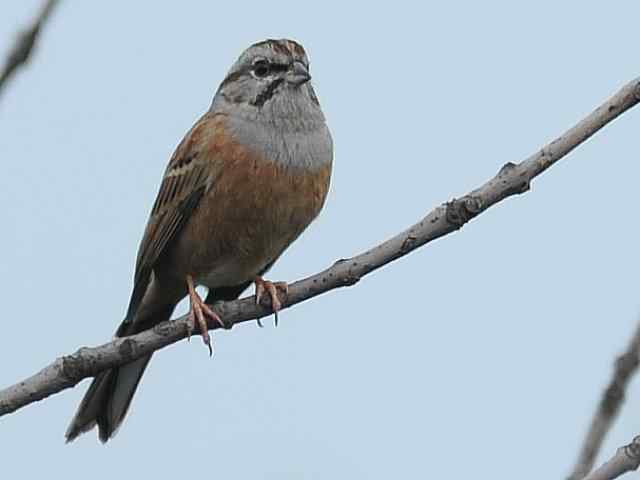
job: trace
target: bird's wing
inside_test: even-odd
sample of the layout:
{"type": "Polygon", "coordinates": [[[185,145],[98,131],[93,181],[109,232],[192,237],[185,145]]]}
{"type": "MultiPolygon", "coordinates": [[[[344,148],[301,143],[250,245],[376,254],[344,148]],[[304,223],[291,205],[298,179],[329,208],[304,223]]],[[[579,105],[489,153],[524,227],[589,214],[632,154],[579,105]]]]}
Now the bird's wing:
{"type": "Polygon", "coordinates": [[[165,172],[139,248],[134,277],[134,287],[124,324],[132,320],[149,285],[152,271],[158,260],[177,237],[198,205],[203,195],[212,182],[212,167],[208,148],[213,144],[212,139],[216,132],[216,117],[206,113],[193,127],[178,146],[172,156],[165,172]]]}

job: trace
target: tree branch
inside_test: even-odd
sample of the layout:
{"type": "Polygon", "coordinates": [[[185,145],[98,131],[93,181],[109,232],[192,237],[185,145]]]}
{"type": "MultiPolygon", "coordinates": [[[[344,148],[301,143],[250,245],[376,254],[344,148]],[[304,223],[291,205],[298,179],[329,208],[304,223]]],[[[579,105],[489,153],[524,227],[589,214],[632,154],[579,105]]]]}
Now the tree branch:
{"type": "Polygon", "coordinates": [[[584,480],[612,480],[625,473],[636,470],[640,465],[640,436],[636,436],[631,443],[622,447],[618,448],[615,455],[600,467],[588,475],[584,480]]]}
{"type": "MultiPolygon", "coordinates": [[[[602,105],[568,131],[519,164],[506,163],[495,177],[466,195],[437,207],[416,224],[383,243],[353,258],[340,260],[326,270],[290,285],[289,293],[282,301],[284,307],[289,307],[336,288],[355,284],[364,276],[430,242],[459,229],[473,218],[507,197],[527,191],[533,178],[540,174],[608,123],[640,101],[640,77],[629,83],[602,105]]],[[[34,375],[0,392],[0,416],[13,412],[26,405],[73,386],[83,379],[94,375],[101,371],[130,361],[183,339],[187,335],[188,319],[184,316],[176,320],[162,323],[147,331],[93,348],[82,348],[75,353],[60,358],[34,375]]],[[[256,319],[270,314],[270,308],[255,304],[254,297],[218,304],[214,307],[225,321],[233,324],[256,319]]],[[[217,325],[210,325],[210,329],[215,329],[217,325]]]]}
{"type": "Polygon", "coordinates": [[[29,27],[20,32],[16,39],[15,43],[8,55],[3,69],[0,75],[0,94],[1,94],[9,79],[16,71],[18,68],[27,63],[33,50],[43,26],[50,16],[54,8],[58,4],[58,0],[47,0],[37,16],[29,27]]]}
{"type": "Polygon", "coordinates": [[[626,350],[616,359],[613,377],[603,394],[579,454],[579,456],[573,471],[567,480],[582,480],[592,469],[597,455],[607,434],[612,426],[624,401],[627,387],[640,364],[640,324],[639,324],[626,350]]]}

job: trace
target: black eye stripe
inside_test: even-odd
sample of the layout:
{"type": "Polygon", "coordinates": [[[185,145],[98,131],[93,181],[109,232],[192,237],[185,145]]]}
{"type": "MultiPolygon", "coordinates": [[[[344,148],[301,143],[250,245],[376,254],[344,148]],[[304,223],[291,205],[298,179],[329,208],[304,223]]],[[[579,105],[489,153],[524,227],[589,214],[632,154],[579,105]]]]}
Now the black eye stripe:
{"type": "Polygon", "coordinates": [[[275,63],[271,63],[271,70],[275,72],[284,72],[288,70],[289,69],[289,65],[287,64],[275,63]]]}
{"type": "Polygon", "coordinates": [[[266,60],[260,59],[252,64],[250,68],[254,75],[260,78],[265,77],[270,74],[275,73],[285,72],[289,69],[290,65],[285,63],[270,62],[266,60]]]}

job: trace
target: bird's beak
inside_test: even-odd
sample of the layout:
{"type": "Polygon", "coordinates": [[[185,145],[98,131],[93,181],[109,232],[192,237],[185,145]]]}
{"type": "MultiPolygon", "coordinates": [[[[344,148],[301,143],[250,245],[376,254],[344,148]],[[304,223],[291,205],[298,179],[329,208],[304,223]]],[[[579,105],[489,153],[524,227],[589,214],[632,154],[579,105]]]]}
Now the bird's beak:
{"type": "Polygon", "coordinates": [[[297,86],[299,86],[309,81],[311,77],[306,66],[302,62],[296,61],[290,70],[287,75],[287,82],[297,86]]]}

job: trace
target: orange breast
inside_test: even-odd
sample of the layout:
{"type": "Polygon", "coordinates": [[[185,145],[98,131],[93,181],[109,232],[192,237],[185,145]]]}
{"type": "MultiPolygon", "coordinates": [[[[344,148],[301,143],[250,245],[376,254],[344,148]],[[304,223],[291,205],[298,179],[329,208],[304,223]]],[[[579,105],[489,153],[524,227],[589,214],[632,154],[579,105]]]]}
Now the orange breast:
{"type": "Polygon", "coordinates": [[[297,167],[288,167],[269,161],[229,139],[225,134],[222,122],[216,122],[216,127],[193,139],[206,146],[201,152],[211,164],[211,185],[182,232],[170,254],[173,274],[181,276],[191,274],[202,283],[210,287],[235,285],[250,280],[271,263],[294,241],[319,213],[325,200],[330,181],[331,163],[308,170],[297,167]]]}

